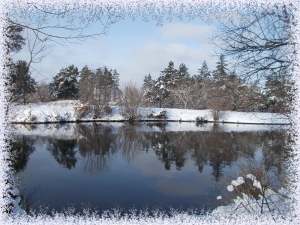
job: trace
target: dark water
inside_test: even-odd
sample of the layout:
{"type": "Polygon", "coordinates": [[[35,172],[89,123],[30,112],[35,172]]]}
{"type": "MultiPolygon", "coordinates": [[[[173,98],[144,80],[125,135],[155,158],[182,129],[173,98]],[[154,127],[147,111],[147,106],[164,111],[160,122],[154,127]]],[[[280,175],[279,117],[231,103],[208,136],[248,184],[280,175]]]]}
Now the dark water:
{"type": "Polygon", "coordinates": [[[28,126],[19,125],[11,128],[15,131],[16,139],[10,143],[10,151],[17,154],[12,166],[15,171],[14,176],[20,181],[19,188],[24,197],[38,188],[32,201],[39,199],[38,203],[58,211],[69,206],[74,206],[77,212],[82,212],[82,207],[89,205],[101,211],[118,206],[126,210],[133,207],[141,209],[147,205],[150,210],[154,207],[160,207],[167,211],[169,207],[180,208],[186,210],[191,207],[201,209],[213,209],[215,205],[210,204],[209,197],[218,195],[213,189],[217,185],[221,185],[221,181],[230,173],[237,173],[239,169],[236,164],[242,162],[246,159],[254,159],[258,162],[262,162],[268,172],[275,170],[274,174],[282,174],[284,170],[284,161],[289,157],[290,153],[286,143],[289,139],[285,129],[257,129],[253,130],[251,126],[245,126],[241,130],[235,124],[235,128],[224,129],[224,125],[206,125],[197,128],[194,124],[189,124],[195,131],[184,131],[185,128],[176,129],[176,125],[153,124],[149,125],[139,124],[89,124],[44,125],[28,126]]]}

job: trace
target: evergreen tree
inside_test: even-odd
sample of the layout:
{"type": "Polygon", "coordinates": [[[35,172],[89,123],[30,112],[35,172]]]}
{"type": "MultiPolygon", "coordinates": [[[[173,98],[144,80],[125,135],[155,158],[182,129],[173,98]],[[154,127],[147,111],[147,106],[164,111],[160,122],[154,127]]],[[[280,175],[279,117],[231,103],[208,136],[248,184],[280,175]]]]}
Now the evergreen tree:
{"type": "Polygon", "coordinates": [[[51,97],[53,100],[62,99],[77,99],[78,97],[78,93],[79,89],[77,80],[78,74],[79,76],[78,68],[73,65],[69,65],[71,66],[61,69],[60,71],[57,75],[53,77],[53,81],[50,84],[50,93],[51,97]]]}
{"type": "Polygon", "coordinates": [[[161,72],[162,77],[160,78],[163,83],[163,85],[166,87],[164,88],[169,88],[174,86],[176,78],[178,72],[179,71],[174,68],[174,62],[170,61],[167,68],[166,68],[162,71],[161,72]]]}
{"type": "Polygon", "coordinates": [[[29,66],[26,61],[18,60],[15,64],[13,63],[12,69],[10,72],[8,79],[8,83],[7,83],[9,87],[8,89],[11,95],[10,100],[12,102],[22,99],[24,104],[26,104],[26,100],[29,94],[36,92],[36,88],[35,87],[36,83],[34,79],[30,76],[29,66]]]}
{"type": "Polygon", "coordinates": [[[266,107],[269,111],[279,113],[285,113],[289,111],[289,107],[292,101],[292,94],[291,92],[293,88],[293,84],[294,83],[290,82],[290,75],[288,75],[285,71],[281,73],[276,73],[274,72],[268,76],[267,75],[267,80],[265,85],[266,89],[265,95],[266,99],[266,107]]]}
{"type": "Polygon", "coordinates": [[[166,88],[165,81],[165,77],[162,73],[154,82],[154,83],[151,89],[146,93],[146,97],[153,103],[159,103],[159,108],[163,107],[162,106],[162,103],[169,98],[170,94],[170,92],[168,88],[166,88]]]}
{"type": "MultiPolygon", "coordinates": [[[[103,106],[108,106],[109,101],[112,99],[112,95],[115,87],[113,76],[113,72],[112,68],[110,71],[107,67],[104,66],[103,68],[99,67],[101,68],[96,69],[95,76],[95,80],[96,88],[95,86],[96,100],[97,104],[103,106]]],[[[118,74],[115,70],[115,75],[117,79],[118,75],[118,74]]]]}
{"type": "Polygon", "coordinates": [[[227,66],[224,55],[220,55],[219,61],[215,64],[217,64],[216,69],[217,70],[213,71],[213,77],[216,81],[220,81],[224,79],[225,79],[226,75],[227,77],[227,72],[225,71],[228,71],[227,66]]]}
{"type": "Polygon", "coordinates": [[[189,75],[188,69],[185,64],[181,63],[179,66],[179,69],[176,74],[175,79],[175,84],[178,85],[179,85],[184,81],[190,78],[190,73],[189,75]]]}
{"type": "Polygon", "coordinates": [[[204,61],[201,68],[202,69],[198,69],[198,75],[201,80],[205,80],[210,78],[211,75],[208,67],[206,61],[204,61]]]}
{"type": "Polygon", "coordinates": [[[83,81],[89,78],[92,73],[92,71],[87,67],[89,66],[85,65],[80,72],[79,78],[80,76],[80,81],[83,81]]]}
{"type": "Polygon", "coordinates": [[[149,74],[144,76],[143,83],[143,89],[150,90],[154,84],[154,80],[153,82],[150,72],[149,74]]]}
{"type": "Polygon", "coordinates": [[[9,25],[5,28],[4,29],[4,33],[5,35],[8,39],[5,40],[4,46],[6,50],[7,55],[12,52],[19,52],[22,48],[23,45],[25,45],[25,40],[22,36],[21,33],[23,32],[24,28],[20,26],[16,25],[9,25]]]}
{"type": "Polygon", "coordinates": [[[88,102],[94,99],[95,81],[95,73],[91,70],[89,69],[87,65],[85,66],[84,66],[80,72],[79,78],[80,76],[79,85],[79,97],[80,101],[84,102],[88,102]]]}
{"type": "Polygon", "coordinates": [[[120,91],[119,88],[119,74],[116,69],[114,70],[113,71],[112,77],[113,85],[113,100],[116,100],[119,96],[120,91]]]}

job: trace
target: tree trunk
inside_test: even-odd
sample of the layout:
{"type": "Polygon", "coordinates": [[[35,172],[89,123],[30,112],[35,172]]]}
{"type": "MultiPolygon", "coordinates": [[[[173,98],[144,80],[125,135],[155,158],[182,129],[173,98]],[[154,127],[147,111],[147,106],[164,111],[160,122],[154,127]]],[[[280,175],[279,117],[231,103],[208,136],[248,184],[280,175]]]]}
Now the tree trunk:
{"type": "Polygon", "coordinates": [[[159,96],[159,108],[161,108],[161,96],[159,96]]]}

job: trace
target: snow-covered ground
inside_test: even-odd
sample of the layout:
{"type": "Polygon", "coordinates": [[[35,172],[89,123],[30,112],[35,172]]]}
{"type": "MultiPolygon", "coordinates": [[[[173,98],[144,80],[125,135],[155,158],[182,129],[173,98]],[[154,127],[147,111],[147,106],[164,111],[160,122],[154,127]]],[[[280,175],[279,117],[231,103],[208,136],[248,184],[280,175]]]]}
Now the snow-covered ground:
{"type": "MultiPolygon", "coordinates": [[[[8,115],[8,121],[22,123],[37,123],[50,122],[73,121],[79,120],[84,121],[93,120],[93,113],[91,112],[87,113],[83,118],[79,118],[78,109],[83,106],[78,100],[65,100],[63,101],[58,101],[54,102],[20,105],[14,105],[10,107],[8,115]]],[[[289,124],[290,120],[284,115],[272,113],[244,112],[237,112],[227,111],[225,112],[221,112],[221,116],[220,121],[235,123],[245,123],[268,124],[289,124]]],[[[197,110],[161,108],[140,108],[138,113],[142,116],[138,119],[145,120],[149,120],[148,115],[152,113],[154,116],[159,114],[165,109],[167,120],[195,121],[197,117],[201,117],[209,121],[213,121],[211,110],[197,110]]],[[[104,114],[96,120],[110,120],[115,121],[128,119],[119,113],[119,107],[115,106],[112,106],[112,114],[108,115],[104,114]]]]}

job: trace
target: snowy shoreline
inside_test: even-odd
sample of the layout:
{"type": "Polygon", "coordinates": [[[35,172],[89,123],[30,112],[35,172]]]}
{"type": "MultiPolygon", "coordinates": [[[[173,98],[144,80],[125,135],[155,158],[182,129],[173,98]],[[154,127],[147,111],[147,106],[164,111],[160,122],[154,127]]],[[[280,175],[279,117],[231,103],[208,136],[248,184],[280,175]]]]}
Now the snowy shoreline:
{"type": "MultiPolygon", "coordinates": [[[[170,122],[186,122],[190,123],[191,122],[196,122],[193,120],[184,120],[186,121],[180,120],[98,120],[94,119],[96,120],[86,120],[66,121],[58,121],[50,122],[52,121],[44,122],[9,122],[12,124],[48,124],[67,123],[92,123],[96,122],[113,123],[125,122],[136,123],[154,123],[161,122],[159,123],[170,122]]],[[[252,125],[291,125],[291,123],[256,123],[236,122],[216,121],[208,121],[206,122],[201,122],[204,123],[212,123],[233,124],[252,125]]]]}
{"type": "Polygon", "coordinates": [[[110,115],[102,114],[100,118],[93,119],[93,112],[89,112],[81,118],[78,113],[78,109],[83,105],[77,100],[63,100],[54,102],[40,103],[24,105],[13,105],[10,107],[8,112],[7,121],[12,124],[40,124],[63,123],[76,123],[99,122],[140,122],[144,123],[159,122],[196,122],[200,118],[204,120],[208,123],[218,123],[241,124],[270,125],[291,125],[291,122],[287,116],[281,114],[256,112],[242,112],[228,111],[220,112],[221,114],[220,119],[215,121],[210,110],[194,110],[186,109],[164,108],[139,108],[138,112],[141,116],[135,120],[131,120],[120,114],[120,107],[111,105],[112,111],[110,115]],[[149,118],[150,113],[154,116],[159,115],[162,111],[166,111],[166,118],[149,118]]]}

